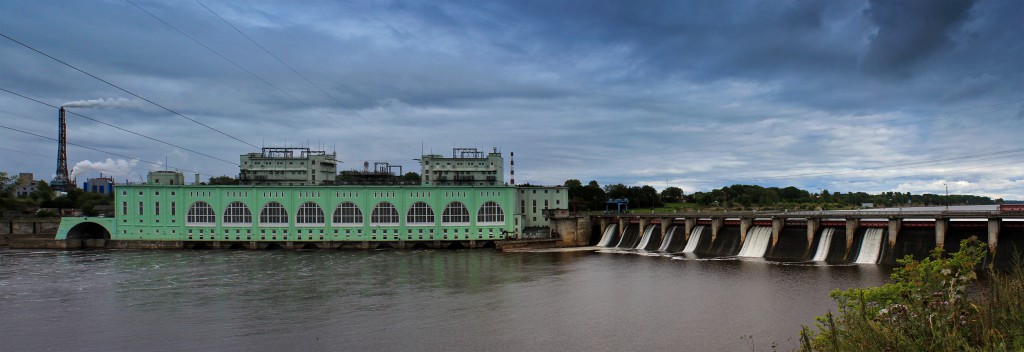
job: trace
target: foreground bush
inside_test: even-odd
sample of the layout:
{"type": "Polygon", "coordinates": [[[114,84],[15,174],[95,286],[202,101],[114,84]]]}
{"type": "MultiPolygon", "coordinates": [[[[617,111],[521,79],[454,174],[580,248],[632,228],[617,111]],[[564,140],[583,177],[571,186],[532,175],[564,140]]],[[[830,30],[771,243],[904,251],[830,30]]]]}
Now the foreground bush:
{"type": "Polygon", "coordinates": [[[838,313],[817,318],[817,334],[805,326],[801,334],[801,351],[1024,351],[1024,274],[1019,264],[1007,272],[990,272],[987,285],[979,284],[976,269],[985,255],[985,244],[966,240],[961,243],[961,250],[948,257],[943,257],[940,248],[924,260],[916,261],[909,257],[898,260],[900,267],[891,276],[893,282],[879,287],[836,290],[830,294],[838,302],[838,313]]]}

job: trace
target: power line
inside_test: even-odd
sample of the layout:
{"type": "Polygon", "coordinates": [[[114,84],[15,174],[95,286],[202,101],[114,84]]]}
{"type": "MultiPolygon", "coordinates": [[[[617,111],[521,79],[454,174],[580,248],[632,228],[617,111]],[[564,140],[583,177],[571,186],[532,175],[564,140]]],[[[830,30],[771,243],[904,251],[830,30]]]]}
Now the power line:
{"type": "Polygon", "coordinates": [[[0,32],[0,35],[9,40],[55,61],[86,75],[102,82],[108,85],[149,103],[162,109],[200,125],[230,138],[248,145],[256,149],[257,146],[217,129],[157,103],[103,79],[57,58],[19,41],[0,32]]]}
{"type": "Polygon", "coordinates": [[[27,152],[26,152],[19,150],[1,147],[0,146],[0,150],[10,151],[11,152],[15,152],[23,154],[41,157],[44,157],[48,158],[52,156],[53,155],[45,155],[27,152]]]}
{"type": "Polygon", "coordinates": [[[358,111],[348,105],[332,94],[315,83],[306,76],[274,54],[254,39],[245,33],[208,7],[204,3],[199,0],[194,0],[204,8],[253,44],[272,57],[278,62],[287,68],[315,88],[330,98],[350,111],[361,119],[374,127],[378,127],[375,123],[361,115],[358,111]]]}
{"type": "MultiPolygon", "coordinates": [[[[103,153],[112,155],[132,160],[137,160],[145,163],[163,167],[171,167],[170,165],[166,165],[138,158],[103,150],[74,143],[68,142],[68,144],[78,147],[103,153]]],[[[2,128],[45,139],[56,141],[58,139],[50,137],[26,131],[6,126],[0,125],[0,128],[2,128]]],[[[188,170],[175,167],[173,168],[194,173],[199,173],[199,174],[212,177],[213,175],[204,174],[194,170],[188,170]]]]}
{"type": "MultiPolygon", "coordinates": [[[[171,143],[117,126],[93,118],[73,111],[66,110],[72,114],[116,129],[142,137],[148,139],[170,146],[184,150],[203,156],[226,163],[234,165],[237,165],[237,163],[216,157],[197,151],[171,143]]],[[[61,108],[58,106],[52,105],[30,97],[14,92],[4,88],[0,87],[0,90],[25,99],[47,106],[54,108],[61,108]]]]}

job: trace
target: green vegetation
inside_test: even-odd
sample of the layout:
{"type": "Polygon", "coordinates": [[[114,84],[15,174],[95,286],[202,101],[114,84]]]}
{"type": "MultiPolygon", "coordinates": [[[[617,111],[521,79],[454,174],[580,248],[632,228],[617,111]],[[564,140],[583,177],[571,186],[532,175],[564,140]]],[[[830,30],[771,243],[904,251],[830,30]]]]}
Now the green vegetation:
{"type": "Polygon", "coordinates": [[[975,240],[966,240],[961,243],[961,250],[949,256],[944,256],[940,248],[929,258],[919,261],[907,257],[898,261],[901,266],[891,276],[893,282],[877,287],[833,291],[831,295],[838,302],[838,314],[830,313],[817,319],[817,333],[804,326],[801,336],[802,351],[1024,351],[1024,269],[1018,264],[1009,272],[989,271],[988,280],[979,284],[976,269],[985,255],[985,245],[975,240]]]}
{"type": "Polygon", "coordinates": [[[622,184],[607,185],[602,187],[595,181],[591,181],[586,185],[575,179],[569,179],[564,184],[569,190],[571,209],[580,211],[605,209],[604,203],[609,199],[625,198],[629,200],[629,208],[635,211],[673,212],[707,210],[836,210],[861,208],[863,204],[870,203],[877,207],[989,204],[994,204],[1002,200],[970,195],[957,195],[915,194],[895,192],[885,192],[873,195],[863,192],[832,193],[825,189],[814,193],[791,186],[783,188],[751,185],[734,185],[706,192],[695,192],[688,195],[679,187],[667,187],[659,193],[652,186],[626,186],[622,184]]]}
{"type": "MultiPolygon", "coordinates": [[[[18,180],[17,176],[10,176],[5,172],[0,171],[0,211],[11,211],[23,214],[30,214],[39,208],[66,208],[81,209],[84,215],[92,216],[97,214],[93,209],[96,205],[110,205],[113,201],[113,196],[103,194],[86,192],[76,188],[69,191],[66,195],[58,196],[48,185],[45,181],[39,181],[36,190],[27,196],[16,196],[16,189],[18,180]]],[[[36,216],[54,216],[54,212],[46,211],[35,213],[36,216]]]]}

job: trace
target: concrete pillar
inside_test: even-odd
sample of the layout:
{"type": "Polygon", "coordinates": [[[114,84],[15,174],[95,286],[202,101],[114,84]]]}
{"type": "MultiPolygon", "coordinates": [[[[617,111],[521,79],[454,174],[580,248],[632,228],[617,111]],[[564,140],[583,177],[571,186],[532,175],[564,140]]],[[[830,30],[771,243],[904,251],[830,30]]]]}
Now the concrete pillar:
{"type": "Polygon", "coordinates": [[[669,229],[673,224],[674,219],[672,218],[662,218],[661,221],[661,238],[663,242],[668,233],[669,229]]]}
{"type": "Polygon", "coordinates": [[[998,241],[1001,225],[1001,219],[997,218],[990,218],[988,221],[988,241],[989,255],[994,258],[996,253],[998,241]]]}
{"type": "MultiPolygon", "coordinates": [[[[592,221],[592,217],[588,216],[578,217],[576,224],[576,239],[575,243],[579,246],[583,246],[588,245],[595,234],[593,232],[592,221]]],[[[599,237],[603,232],[601,234],[597,234],[599,237]]]]}
{"type": "Polygon", "coordinates": [[[712,243],[717,237],[717,235],[724,224],[724,218],[722,217],[713,217],[711,222],[712,238],[711,237],[712,243]]]}
{"type": "Polygon", "coordinates": [[[602,231],[602,235],[604,230],[610,225],[611,221],[612,220],[606,217],[600,217],[599,220],[600,231],[602,231]]]}
{"type": "Polygon", "coordinates": [[[784,227],[785,223],[785,218],[772,218],[772,237],[771,250],[773,251],[775,246],[778,242],[781,233],[784,227]]]}
{"type": "Polygon", "coordinates": [[[844,258],[848,257],[851,249],[855,234],[859,227],[859,219],[846,219],[846,238],[844,252],[844,258]]]}
{"type": "Polygon", "coordinates": [[[806,221],[807,227],[807,242],[808,244],[805,250],[805,256],[809,253],[810,249],[814,246],[814,238],[816,234],[820,228],[820,219],[812,219],[808,218],[806,221]]]}
{"type": "Polygon", "coordinates": [[[936,248],[944,248],[944,244],[949,224],[949,220],[944,218],[935,218],[935,238],[936,248]]]}
{"type": "Polygon", "coordinates": [[[625,218],[619,217],[618,220],[618,227],[617,231],[620,239],[624,233],[626,226],[628,222],[625,218]]]}
{"type": "Polygon", "coordinates": [[[889,251],[894,249],[899,232],[902,226],[902,218],[890,218],[888,224],[888,237],[889,251]]]}
{"type": "Polygon", "coordinates": [[[650,223],[651,218],[642,217],[638,217],[639,223],[639,231],[638,235],[641,236],[645,233],[647,227],[650,223]]]}
{"type": "Polygon", "coordinates": [[[740,218],[740,247],[742,248],[743,245],[748,232],[752,226],[754,218],[740,218]]]}
{"type": "Polygon", "coordinates": [[[684,219],[685,234],[684,239],[689,242],[689,238],[693,230],[696,226],[697,218],[693,217],[688,217],[684,219]]]}

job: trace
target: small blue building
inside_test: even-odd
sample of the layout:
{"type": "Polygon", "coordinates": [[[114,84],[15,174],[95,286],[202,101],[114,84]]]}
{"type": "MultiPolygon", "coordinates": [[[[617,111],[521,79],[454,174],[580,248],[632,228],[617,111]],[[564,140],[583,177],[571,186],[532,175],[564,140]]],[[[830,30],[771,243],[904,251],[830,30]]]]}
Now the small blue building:
{"type": "Polygon", "coordinates": [[[99,193],[108,195],[113,194],[114,183],[112,178],[101,177],[97,178],[88,179],[83,185],[83,189],[87,192],[99,193]]]}

